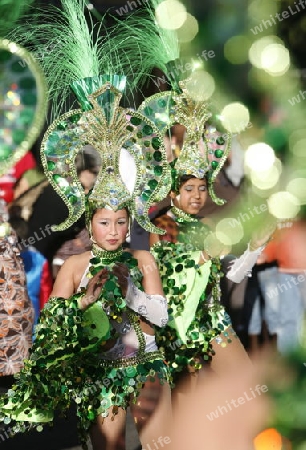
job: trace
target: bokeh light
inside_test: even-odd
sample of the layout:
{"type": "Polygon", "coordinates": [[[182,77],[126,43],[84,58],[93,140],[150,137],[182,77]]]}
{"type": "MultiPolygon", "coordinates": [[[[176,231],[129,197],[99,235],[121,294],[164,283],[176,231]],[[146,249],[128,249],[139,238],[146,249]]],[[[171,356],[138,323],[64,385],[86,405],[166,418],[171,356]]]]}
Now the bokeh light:
{"type": "Polygon", "coordinates": [[[231,249],[231,246],[225,244],[217,237],[216,233],[211,232],[204,240],[204,247],[208,254],[212,257],[218,257],[223,254],[229,253],[231,249]]]}
{"type": "Polygon", "coordinates": [[[263,51],[261,55],[261,65],[264,70],[273,76],[278,76],[282,75],[287,72],[290,66],[290,57],[289,52],[283,45],[279,44],[269,44],[263,51]]]}
{"type": "Polygon", "coordinates": [[[291,194],[296,197],[301,205],[305,205],[306,203],[306,182],[305,178],[295,178],[290,181],[287,185],[286,190],[291,194]]]}
{"type": "Polygon", "coordinates": [[[267,48],[271,45],[283,44],[281,40],[281,39],[276,36],[272,35],[273,36],[266,36],[256,40],[251,46],[249,50],[249,59],[253,66],[254,66],[260,69],[263,69],[263,62],[262,57],[267,48]]]}
{"type": "Polygon", "coordinates": [[[300,208],[299,201],[295,196],[290,193],[286,191],[281,191],[271,195],[268,200],[269,211],[272,215],[278,219],[288,219],[295,218],[299,212],[300,208]]]}
{"type": "Polygon", "coordinates": [[[272,188],[276,185],[279,180],[281,174],[277,167],[274,164],[273,166],[268,169],[269,170],[261,171],[252,171],[251,174],[251,178],[252,184],[256,186],[259,189],[263,190],[267,190],[272,188]]]}
{"type": "Polygon", "coordinates": [[[177,28],[177,34],[179,42],[184,43],[185,43],[189,42],[193,40],[197,34],[199,30],[199,27],[197,19],[192,15],[188,13],[187,12],[186,19],[182,25],[178,30],[177,28]]]}
{"type": "Polygon", "coordinates": [[[182,3],[177,0],[165,0],[157,6],[155,12],[156,20],[158,24],[161,28],[174,30],[181,28],[187,18],[187,12],[185,7],[182,3]]]}
{"type": "Polygon", "coordinates": [[[210,98],[214,92],[215,88],[215,82],[213,77],[209,73],[205,71],[200,69],[193,72],[188,80],[186,86],[189,93],[192,98],[197,101],[204,101],[210,98]]]}
{"type": "Polygon", "coordinates": [[[250,145],[247,149],[245,155],[245,166],[252,171],[266,171],[270,169],[273,165],[275,161],[275,157],[274,150],[268,144],[261,142],[250,145]]]}
{"type": "Polygon", "coordinates": [[[216,235],[217,239],[227,246],[230,246],[239,242],[244,237],[244,232],[242,224],[238,221],[233,218],[224,218],[217,223],[216,228],[216,235]]]}
{"type": "Polygon", "coordinates": [[[235,64],[241,64],[245,63],[248,59],[248,50],[250,46],[250,41],[246,36],[242,35],[232,36],[225,44],[224,47],[224,56],[230,63],[235,64]]]}
{"type": "Polygon", "coordinates": [[[232,133],[238,133],[246,129],[249,123],[250,117],[249,111],[246,106],[239,102],[235,102],[229,104],[225,106],[221,112],[220,117],[223,125],[226,130],[232,133]]]}

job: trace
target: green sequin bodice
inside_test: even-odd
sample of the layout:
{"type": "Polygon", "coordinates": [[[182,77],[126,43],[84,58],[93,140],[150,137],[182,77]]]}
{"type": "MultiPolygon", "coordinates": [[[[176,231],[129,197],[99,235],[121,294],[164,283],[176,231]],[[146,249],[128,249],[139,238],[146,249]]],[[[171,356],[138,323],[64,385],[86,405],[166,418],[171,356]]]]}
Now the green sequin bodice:
{"type": "Polygon", "coordinates": [[[157,331],[157,343],[165,353],[174,377],[176,372],[180,372],[190,364],[200,369],[199,357],[209,361],[213,354],[211,341],[229,326],[230,320],[220,302],[220,279],[222,275],[220,258],[212,258],[200,265],[201,252],[205,249],[204,242],[210,231],[206,225],[199,221],[187,222],[183,220],[177,221],[179,232],[176,243],[161,241],[153,246],[152,251],[158,263],[164,291],[168,301],[169,322],[166,327],[157,331]]]}

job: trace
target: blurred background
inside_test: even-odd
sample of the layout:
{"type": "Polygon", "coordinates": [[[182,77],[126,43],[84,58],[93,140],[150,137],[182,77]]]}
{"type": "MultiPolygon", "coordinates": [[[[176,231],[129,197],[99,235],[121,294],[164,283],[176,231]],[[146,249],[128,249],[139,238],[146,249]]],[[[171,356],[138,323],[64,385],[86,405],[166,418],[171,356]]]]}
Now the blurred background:
{"type": "MultiPolygon", "coordinates": [[[[296,355],[291,357],[290,364],[296,372],[296,381],[284,387],[280,386],[276,394],[281,406],[280,429],[293,445],[258,444],[257,450],[283,449],[306,450],[306,418],[305,358],[306,339],[305,326],[306,290],[306,176],[306,49],[306,1],[301,0],[165,0],[161,16],[166,27],[177,30],[181,46],[182,62],[191,64],[195,70],[192,75],[200,88],[196,97],[208,101],[216,112],[216,117],[234,137],[231,156],[217,183],[216,193],[228,203],[220,208],[208,202],[201,215],[212,220],[217,241],[227,248],[228,253],[236,255],[243,251],[252,233],[270,217],[276,219],[281,237],[258,263],[253,271],[253,277],[235,286],[228,283],[222,286],[223,301],[233,321],[234,328],[250,354],[266,344],[275,345],[281,354],[299,340],[300,347],[296,355]],[[273,329],[268,311],[275,313],[277,308],[278,330],[273,329]],[[277,278],[286,274],[304,277],[297,282],[290,278],[277,278]],[[271,289],[277,289],[277,303],[271,304],[271,289]],[[294,328],[279,325],[288,316],[294,328]],[[293,312],[289,307],[280,309],[285,304],[297,305],[293,312]],[[282,281],[289,289],[279,290],[282,281]],[[296,339],[290,340],[297,328],[296,339]]],[[[54,450],[78,446],[75,437],[75,423],[73,415],[70,423],[59,421],[53,434],[47,432],[17,437],[0,444],[7,449],[14,449],[26,444],[33,449],[40,448],[54,450]]],[[[106,23],[113,24],[112,15],[120,19],[144,6],[147,0],[88,0],[86,16],[97,22],[106,14],[106,23]]],[[[151,81],[143,90],[144,96],[169,88],[165,82],[158,86],[151,81]]],[[[140,444],[130,423],[128,450],[134,450],[140,444]]],[[[47,250],[56,248],[46,239],[39,243],[49,248],[38,248],[50,262],[55,254],[49,255],[47,250]]],[[[179,150],[182,142],[182,130],[176,129],[174,133],[173,151],[179,150]]],[[[131,247],[147,246],[137,229],[132,238],[131,247]]],[[[39,167],[39,148],[44,132],[30,151],[39,167]]],[[[61,1],[42,0],[35,3],[44,8],[50,4],[60,7],[61,1]]],[[[77,233],[82,229],[82,223],[70,237],[79,239],[79,249],[84,243],[77,233]]],[[[137,107],[143,99],[142,95],[134,96],[130,106],[137,107]]],[[[82,170],[92,173],[95,162],[82,170]]],[[[37,222],[35,229],[42,229],[43,223],[37,222]]],[[[40,202],[50,206],[49,202],[41,197],[40,202]]],[[[45,216],[37,206],[38,216],[45,216]]],[[[127,105],[131,99],[128,95],[124,101],[127,105]]],[[[59,211],[62,206],[48,208],[59,211]]],[[[64,208],[58,222],[66,212],[64,208]]]]}

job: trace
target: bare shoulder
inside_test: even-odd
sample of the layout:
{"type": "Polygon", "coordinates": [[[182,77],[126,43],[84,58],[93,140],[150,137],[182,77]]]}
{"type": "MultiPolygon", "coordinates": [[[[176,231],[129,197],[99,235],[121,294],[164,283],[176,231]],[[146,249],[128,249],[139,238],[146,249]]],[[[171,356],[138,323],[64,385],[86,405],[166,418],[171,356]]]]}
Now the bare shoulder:
{"type": "Polygon", "coordinates": [[[155,266],[156,266],[156,262],[154,257],[149,251],[143,250],[132,250],[131,252],[136,259],[138,260],[139,266],[141,268],[145,266],[152,265],[152,271],[155,266]]]}
{"type": "Polygon", "coordinates": [[[91,255],[90,251],[77,255],[73,255],[68,258],[63,265],[63,268],[66,268],[66,270],[75,270],[79,268],[84,267],[85,268],[88,264],[91,255]]]}
{"type": "Polygon", "coordinates": [[[137,259],[140,261],[150,261],[154,260],[154,258],[152,254],[148,251],[144,250],[131,250],[132,255],[137,259]]]}
{"type": "Polygon", "coordinates": [[[65,275],[71,275],[73,279],[75,284],[79,283],[89,263],[90,258],[91,256],[91,252],[89,251],[78,255],[74,255],[68,258],[63,265],[61,269],[61,272],[65,275]]]}
{"type": "Polygon", "coordinates": [[[53,288],[52,295],[59,296],[67,298],[73,294],[79,285],[83,275],[88,265],[91,254],[90,252],[86,252],[79,255],[74,255],[68,258],[64,263],[57,275],[53,288]]]}

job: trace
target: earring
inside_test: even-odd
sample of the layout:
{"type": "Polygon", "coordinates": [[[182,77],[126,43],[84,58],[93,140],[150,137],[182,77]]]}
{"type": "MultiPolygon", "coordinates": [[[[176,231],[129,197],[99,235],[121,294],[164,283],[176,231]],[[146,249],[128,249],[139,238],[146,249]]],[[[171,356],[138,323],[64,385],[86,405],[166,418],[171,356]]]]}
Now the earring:
{"type": "Polygon", "coordinates": [[[97,243],[91,234],[90,239],[93,244],[97,244],[97,243]]]}

